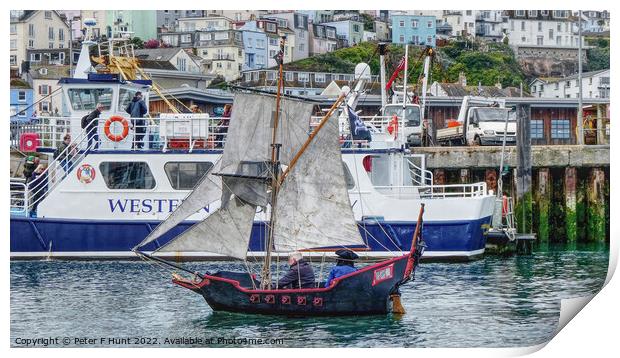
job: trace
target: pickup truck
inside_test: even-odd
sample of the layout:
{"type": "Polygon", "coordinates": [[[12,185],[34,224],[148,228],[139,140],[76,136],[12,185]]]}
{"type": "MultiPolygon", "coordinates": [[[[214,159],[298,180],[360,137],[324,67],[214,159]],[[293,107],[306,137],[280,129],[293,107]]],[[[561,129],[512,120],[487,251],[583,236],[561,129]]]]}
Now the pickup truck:
{"type": "Polygon", "coordinates": [[[457,121],[452,121],[447,128],[438,129],[436,133],[436,141],[442,145],[502,145],[505,128],[506,130],[506,141],[507,145],[516,145],[516,116],[515,112],[508,108],[503,108],[502,104],[488,100],[479,100],[474,104],[471,98],[465,98],[457,121]],[[481,102],[488,102],[486,106],[481,102]],[[506,127],[506,118],[508,118],[508,122],[506,127]]]}

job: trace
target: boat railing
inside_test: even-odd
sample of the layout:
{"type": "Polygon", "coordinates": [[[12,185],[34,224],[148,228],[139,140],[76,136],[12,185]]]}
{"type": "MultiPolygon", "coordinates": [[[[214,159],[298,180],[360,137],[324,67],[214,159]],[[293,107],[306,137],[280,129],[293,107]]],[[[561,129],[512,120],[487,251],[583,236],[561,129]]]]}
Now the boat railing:
{"type": "Polygon", "coordinates": [[[28,194],[27,185],[24,179],[18,178],[11,178],[10,183],[10,210],[11,214],[20,215],[27,215],[28,209],[28,194]]]}
{"type": "MultiPolygon", "coordinates": [[[[389,116],[359,116],[369,131],[371,136],[370,140],[354,138],[352,137],[348,118],[341,114],[339,126],[340,136],[340,141],[343,148],[389,148],[400,147],[400,142],[398,136],[399,131],[402,124],[399,120],[389,116]]],[[[323,117],[319,116],[311,116],[310,129],[313,129],[320,122],[323,117]]]]}
{"type": "Polygon", "coordinates": [[[433,186],[434,181],[432,172],[423,168],[419,166],[410,158],[406,158],[410,173],[413,184],[417,186],[433,186]]]}
{"type": "MultiPolygon", "coordinates": [[[[99,118],[95,128],[94,139],[98,145],[92,145],[91,151],[109,150],[113,151],[172,150],[213,149],[223,148],[227,133],[228,126],[221,124],[223,118],[192,115],[192,118],[125,118],[128,126],[128,135],[115,141],[108,140],[105,128],[108,118],[99,118]]],[[[71,123],[80,123],[81,118],[75,117],[39,117],[36,123],[11,123],[11,146],[19,147],[21,135],[28,133],[38,134],[38,150],[54,151],[62,142],[64,135],[71,132],[71,123]]],[[[86,142],[81,142],[77,149],[86,150],[86,142]]],[[[116,133],[122,133],[122,130],[111,129],[116,133]]],[[[109,127],[124,125],[112,123],[109,127]]]]}
{"type": "Polygon", "coordinates": [[[39,203],[45,198],[47,194],[55,189],[60,183],[82,160],[88,153],[96,147],[97,143],[94,139],[97,128],[92,127],[81,131],[77,136],[73,137],[71,142],[62,151],[55,153],[55,157],[48,165],[40,175],[41,179],[34,179],[30,181],[27,190],[27,195],[29,199],[26,206],[29,211],[35,211],[39,203]]]}
{"type": "Polygon", "coordinates": [[[20,137],[26,133],[37,133],[39,140],[39,147],[46,148],[55,148],[60,144],[65,133],[70,132],[70,128],[71,118],[65,117],[37,117],[37,118],[27,122],[10,122],[10,141],[11,147],[20,147],[20,137]]]}
{"type": "Polygon", "coordinates": [[[430,186],[424,185],[396,186],[374,186],[374,189],[385,196],[398,199],[416,199],[421,198],[426,199],[449,198],[476,197],[487,195],[487,187],[486,182],[479,182],[481,183],[463,184],[435,185],[430,186]]]}

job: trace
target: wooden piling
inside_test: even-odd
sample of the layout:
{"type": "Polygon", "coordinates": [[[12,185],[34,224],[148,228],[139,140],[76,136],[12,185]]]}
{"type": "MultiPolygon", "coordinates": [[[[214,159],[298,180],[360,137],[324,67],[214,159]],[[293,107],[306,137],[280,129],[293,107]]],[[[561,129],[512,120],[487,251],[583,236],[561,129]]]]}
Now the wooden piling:
{"type": "Polygon", "coordinates": [[[550,232],[549,231],[550,220],[551,192],[552,192],[550,171],[549,168],[541,168],[538,170],[537,181],[537,189],[535,193],[536,208],[536,212],[534,216],[537,222],[537,230],[536,230],[538,239],[541,244],[547,244],[549,241],[550,232]]]}
{"type": "Polygon", "coordinates": [[[587,209],[586,220],[587,224],[586,237],[588,242],[605,242],[606,236],[606,228],[605,215],[606,211],[605,192],[605,172],[600,168],[591,168],[588,178],[587,201],[587,209]]]}
{"type": "Polygon", "coordinates": [[[531,153],[530,120],[531,107],[527,104],[520,104],[516,106],[517,114],[517,139],[516,143],[517,149],[516,190],[516,199],[515,214],[517,222],[517,231],[521,233],[532,233],[532,195],[531,191],[532,181],[532,157],[531,153]]]}
{"type": "Polygon", "coordinates": [[[575,244],[577,239],[577,171],[575,167],[566,167],[565,171],[564,180],[565,213],[564,217],[565,223],[565,231],[567,244],[575,244]]]}

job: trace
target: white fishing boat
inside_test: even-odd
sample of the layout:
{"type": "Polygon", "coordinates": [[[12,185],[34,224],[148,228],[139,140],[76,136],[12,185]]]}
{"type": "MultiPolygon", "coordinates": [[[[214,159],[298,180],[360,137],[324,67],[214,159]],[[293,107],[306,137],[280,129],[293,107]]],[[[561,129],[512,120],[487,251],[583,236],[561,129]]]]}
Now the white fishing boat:
{"type": "MultiPolygon", "coordinates": [[[[37,138],[39,144],[35,150],[49,157],[45,185],[28,186],[19,178],[11,178],[11,200],[10,245],[12,258],[133,258],[131,249],[149,235],[164,220],[170,216],[204,175],[220,160],[227,133],[221,119],[202,114],[171,113],[148,119],[142,138],[136,137],[136,129],[124,109],[136,91],[142,91],[148,108],[149,92],[158,88],[144,76],[129,77],[126,73],[81,73],[76,70],[77,78],[66,78],[59,81],[68,112],[64,117],[39,117],[40,125],[15,129],[16,142],[24,135],[37,138]],[[104,109],[94,129],[99,138],[89,144],[88,138],[93,135],[81,129],[80,122],[82,117],[92,111],[98,102],[104,104],[104,109]],[[72,142],[78,150],[60,153],[67,158],[62,162],[53,159],[52,154],[66,132],[73,134],[72,142]]],[[[432,172],[426,170],[424,156],[412,153],[404,144],[407,140],[400,130],[395,136],[387,130],[394,117],[360,117],[371,131],[371,141],[351,141],[348,121],[341,120],[340,130],[343,146],[341,150],[350,202],[364,245],[352,245],[353,249],[365,250],[364,255],[381,257],[396,256],[409,251],[420,205],[426,203],[423,235],[427,246],[423,258],[470,260],[484,254],[486,229],[491,222],[495,198],[487,192],[486,183],[434,185],[432,172]]],[[[156,250],[189,227],[213,213],[221,204],[217,201],[201,206],[165,234],[145,247],[146,252],[156,250]]],[[[248,255],[265,256],[265,224],[269,215],[259,207],[255,214],[248,255]]],[[[222,253],[177,251],[168,255],[185,259],[220,258],[222,253]]],[[[231,123],[247,114],[243,105],[233,103],[231,123]]],[[[349,99],[362,89],[356,87],[347,94],[349,99]]],[[[357,72],[360,79],[370,72],[366,69],[357,72]]],[[[308,255],[323,255],[321,247],[308,255]]],[[[321,119],[311,118],[310,129],[321,119]]],[[[131,49],[125,48],[124,53],[130,55],[131,49]]]]}

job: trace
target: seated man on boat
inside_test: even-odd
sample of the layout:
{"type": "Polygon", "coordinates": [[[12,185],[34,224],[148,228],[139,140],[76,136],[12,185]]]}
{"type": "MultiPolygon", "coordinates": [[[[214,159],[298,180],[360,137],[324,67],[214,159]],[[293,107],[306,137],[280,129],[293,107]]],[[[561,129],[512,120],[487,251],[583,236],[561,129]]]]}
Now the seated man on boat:
{"type": "Polygon", "coordinates": [[[289,255],[288,262],[290,267],[288,272],[280,278],[275,288],[280,289],[288,289],[311,288],[315,286],[315,278],[313,270],[310,264],[304,260],[300,252],[294,252],[289,255]]]}
{"type": "Polygon", "coordinates": [[[335,252],[338,257],[336,265],[331,270],[328,277],[325,287],[329,287],[332,283],[334,279],[356,271],[357,270],[354,266],[354,262],[359,256],[354,252],[348,249],[340,249],[335,252]]]}

